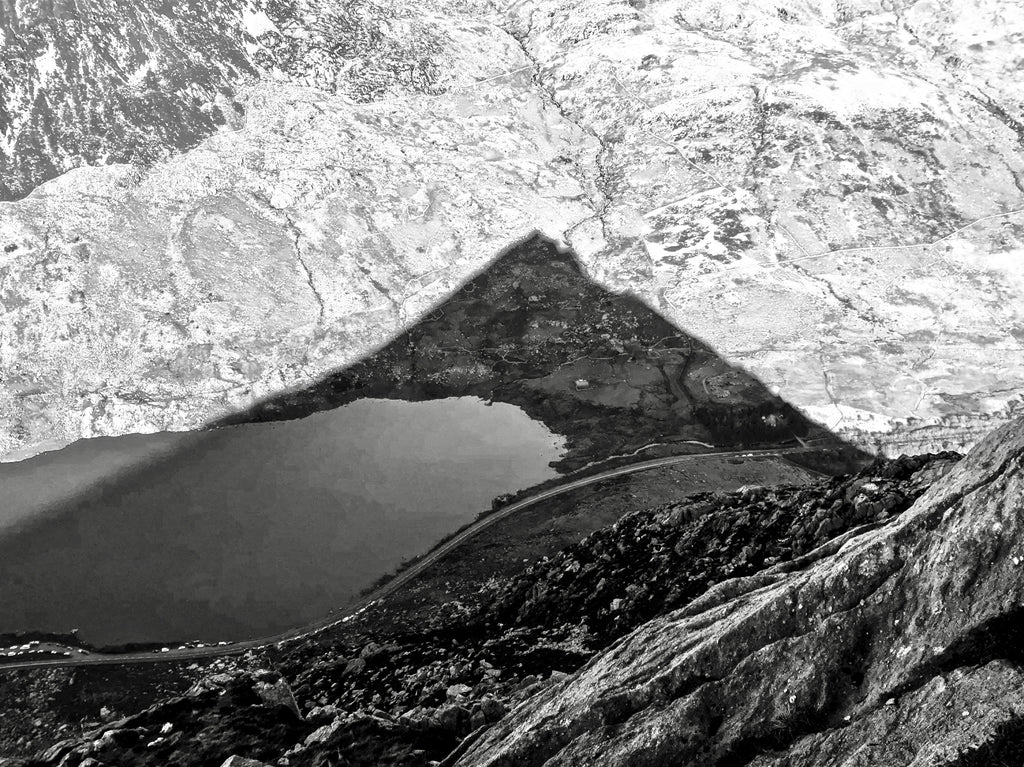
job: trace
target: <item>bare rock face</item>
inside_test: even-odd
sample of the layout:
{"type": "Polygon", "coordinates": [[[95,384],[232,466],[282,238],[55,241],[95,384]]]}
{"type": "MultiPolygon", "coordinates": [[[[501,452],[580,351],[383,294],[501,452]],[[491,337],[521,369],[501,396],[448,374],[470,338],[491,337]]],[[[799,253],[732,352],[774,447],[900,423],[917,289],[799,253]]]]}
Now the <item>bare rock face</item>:
{"type": "Polygon", "coordinates": [[[508,246],[537,230],[574,248],[592,278],[612,289],[633,292],[821,423],[862,443],[894,453],[962,447],[1018,409],[1024,373],[1024,306],[1018,266],[1024,241],[1024,168],[1019,68],[1021,16],[1014,0],[804,2],[621,0],[212,2],[205,27],[172,15],[170,3],[78,5],[55,3],[0,3],[4,40],[18,64],[2,83],[7,113],[0,121],[7,161],[20,174],[11,198],[67,169],[18,202],[0,203],[0,454],[14,455],[86,436],[194,427],[354,361],[416,321],[508,246]],[[99,131],[117,144],[76,147],[76,111],[89,108],[119,128],[99,131]],[[174,85],[185,58],[202,77],[197,90],[174,85]],[[100,44],[123,26],[125,39],[108,51],[100,44]],[[96,84],[75,74],[88,65],[96,84]]]}
{"type": "Polygon", "coordinates": [[[258,675],[255,687],[255,692],[266,705],[276,705],[285,707],[293,713],[297,718],[302,719],[302,715],[291,689],[285,680],[276,678],[271,681],[261,680],[258,675]]]}
{"type": "Polygon", "coordinates": [[[609,648],[568,679],[537,694],[488,731],[457,763],[466,766],[714,764],[718,765],[969,765],[986,763],[977,756],[1007,749],[1007,733],[1020,732],[1024,714],[1024,654],[1021,649],[1024,595],[1021,499],[1024,495],[1024,421],[1018,420],[995,431],[897,520],[848,541],[838,552],[800,570],[783,564],[751,578],[724,582],[684,609],[647,623],[609,648]]]}

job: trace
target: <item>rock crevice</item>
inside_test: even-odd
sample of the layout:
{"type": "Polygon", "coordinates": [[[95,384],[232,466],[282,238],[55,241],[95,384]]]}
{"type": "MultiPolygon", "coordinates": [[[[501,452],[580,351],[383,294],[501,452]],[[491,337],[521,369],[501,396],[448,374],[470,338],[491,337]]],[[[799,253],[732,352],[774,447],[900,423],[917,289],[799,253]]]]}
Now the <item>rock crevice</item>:
{"type": "Polygon", "coordinates": [[[301,240],[301,233],[291,217],[286,217],[287,228],[292,238],[294,257],[298,268],[309,287],[317,307],[317,315],[316,328],[320,330],[324,329],[325,311],[325,303],[323,297],[315,285],[313,274],[302,253],[301,240]]]}

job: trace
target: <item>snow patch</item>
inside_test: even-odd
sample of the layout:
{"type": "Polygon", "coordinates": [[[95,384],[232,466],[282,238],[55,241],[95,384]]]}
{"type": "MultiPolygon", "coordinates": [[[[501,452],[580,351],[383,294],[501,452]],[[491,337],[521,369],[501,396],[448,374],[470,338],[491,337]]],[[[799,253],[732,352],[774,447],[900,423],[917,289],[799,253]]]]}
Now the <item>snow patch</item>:
{"type": "MultiPolygon", "coordinates": [[[[261,36],[272,32],[284,37],[283,33],[262,9],[254,9],[246,6],[242,11],[242,23],[246,36],[242,42],[250,61],[255,61],[257,54],[265,47],[257,41],[261,36]]],[[[275,79],[280,80],[288,79],[279,68],[275,67],[268,74],[275,79]]]]}
{"type": "Polygon", "coordinates": [[[51,41],[46,51],[39,55],[35,60],[36,69],[40,79],[46,79],[57,71],[56,50],[54,43],[51,41]]]}
{"type": "Polygon", "coordinates": [[[248,7],[243,9],[242,16],[243,27],[248,34],[255,38],[265,33],[270,32],[280,33],[279,29],[263,10],[254,10],[248,7]]]}
{"type": "Polygon", "coordinates": [[[933,90],[925,82],[893,74],[887,74],[859,67],[853,71],[845,70],[824,73],[813,72],[800,78],[794,89],[807,95],[833,114],[849,116],[868,110],[897,110],[928,103],[933,90]]]}
{"type": "Polygon", "coordinates": [[[858,431],[877,433],[886,433],[891,432],[896,424],[897,419],[877,413],[841,404],[821,406],[802,406],[801,410],[811,419],[828,427],[834,429],[841,425],[849,428],[855,424],[858,431]]]}
{"type": "Polygon", "coordinates": [[[151,58],[138,67],[128,78],[131,85],[136,87],[140,85],[148,73],[155,70],[155,60],[151,58]]]}

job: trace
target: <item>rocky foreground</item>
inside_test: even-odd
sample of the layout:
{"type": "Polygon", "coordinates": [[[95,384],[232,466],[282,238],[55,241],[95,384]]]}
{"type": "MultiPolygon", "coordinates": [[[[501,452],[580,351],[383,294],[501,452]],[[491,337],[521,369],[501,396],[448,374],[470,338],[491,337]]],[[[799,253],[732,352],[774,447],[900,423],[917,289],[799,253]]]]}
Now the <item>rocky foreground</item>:
{"type": "Polygon", "coordinates": [[[686,607],[651,621],[605,650],[570,679],[542,692],[482,736],[458,762],[463,765],[647,765],[703,763],[721,765],[960,765],[1020,763],[1024,701],[1020,635],[1024,581],[1021,576],[1022,499],[1024,495],[1024,423],[1019,421],[996,431],[904,513],[877,529],[852,538],[836,552],[815,561],[798,561],[715,586],[686,607]]]}
{"type": "Polygon", "coordinates": [[[420,630],[330,638],[270,649],[238,667],[204,675],[187,693],[55,744],[40,754],[7,762],[5,766],[220,765],[232,757],[282,765],[537,764],[679,764],[701,759],[717,764],[840,763],[860,748],[881,750],[872,764],[909,764],[911,751],[885,753],[904,733],[911,744],[929,720],[945,722],[947,746],[981,743],[1012,717],[1016,672],[997,630],[1013,614],[1013,521],[1007,515],[1019,498],[1019,461],[1024,448],[1024,424],[998,432],[963,463],[955,453],[877,462],[858,474],[801,487],[749,487],[733,494],[702,494],[634,513],[510,579],[493,583],[474,608],[444,604],[420,630]],[[945,708],[952,694],[960,697],[956,710],[945,708]],[[836,755],[819,762],[826,746],[836,755]]]}

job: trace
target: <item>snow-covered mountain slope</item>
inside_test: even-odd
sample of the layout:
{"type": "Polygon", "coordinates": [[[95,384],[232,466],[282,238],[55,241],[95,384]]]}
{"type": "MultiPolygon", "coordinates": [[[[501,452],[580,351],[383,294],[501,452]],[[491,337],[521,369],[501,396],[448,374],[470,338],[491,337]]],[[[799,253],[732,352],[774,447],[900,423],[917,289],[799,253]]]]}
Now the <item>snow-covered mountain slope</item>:
{"type": "MultiPolygon", "coordinates": [[[[11,451],[93,434],[190,427],[359,358],[413,322],[508,246],[537,229],[572,246],[597,282],[637,295],[828,427],[893,452],[964,446],[1019,407],[1024,371],[1024,96],[1017,76],[1024,51],[1024,21],[1014,0],[887,2],[561,0],[370,2],[349,4],[230,6],[204,17],[225,54],[203,58],[212,81],[228,83],[229,124],[197,126],[189,135],[210,134],[193,149],[163,138],[155,159],[101,152],[94,158],[136,162],[77,168],[40,186],[24,200],[0,204],[0,450],[11,451]]],[[[4,85],[9,124],[29,125],[44,78],[31,87],[4,85]]],[[[143,114],[161,137],[174,133],[160,109],[191,115],[173,88],[161,88],[166,106],[143,114]]],[[[149,40],[171,24],[151,2],[138,23],[149,40]]],[[[51,65],[40,42],[31,65],[55,78],[68,59],[59,49],[51,65]]]]}
{"type": "Polygon", "coordinates": [[[349,0],[343,4],[314,0],[61,0],[8,0],[0,5],[0,39],[5,60],[0,83],[0,199],[18,199],[43,182],[78,166],[127,162],[145,166],[192,147],[217,130],[237,130],[244,121],[243,105],[235,96],[238,85],[262,76],[290,79],[366,101],[409,88],[430,89],[441,68],[433,58],[441,49],[441,29],[404,9],[376,0],[349,0]]]}
{"type": "Polygon", "coordinates": [[[4,64],[0,79],[0,199],[17,199],[39,184],[75,166],[100,162],[151,162],[166,156],[169,150],[190,148],[219,127],[239,120],[232,84],[245,75],[257,72],[246,56],[241,15],[223,0],[206,3],[144,2],[133,0],[38,1],[0,3],[0,19],[4,64]]]}

